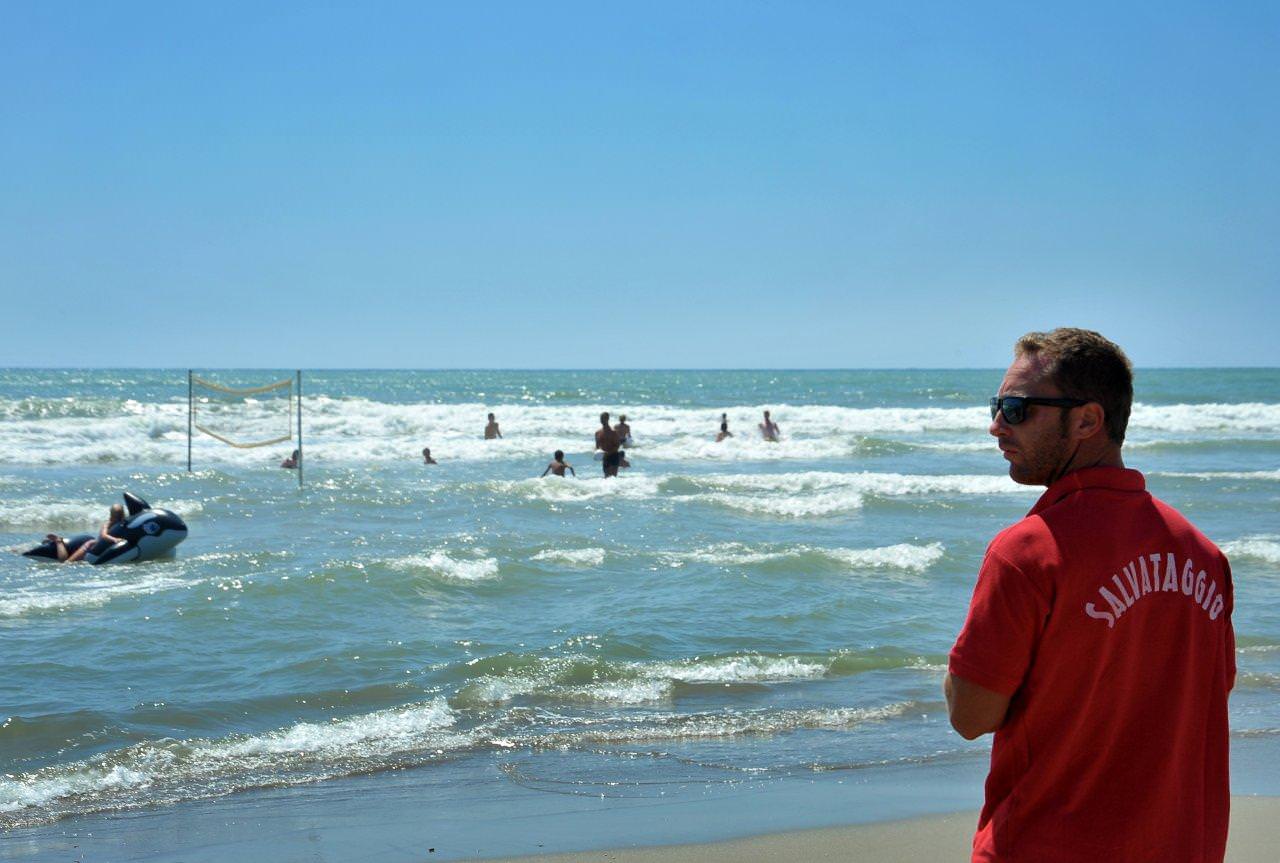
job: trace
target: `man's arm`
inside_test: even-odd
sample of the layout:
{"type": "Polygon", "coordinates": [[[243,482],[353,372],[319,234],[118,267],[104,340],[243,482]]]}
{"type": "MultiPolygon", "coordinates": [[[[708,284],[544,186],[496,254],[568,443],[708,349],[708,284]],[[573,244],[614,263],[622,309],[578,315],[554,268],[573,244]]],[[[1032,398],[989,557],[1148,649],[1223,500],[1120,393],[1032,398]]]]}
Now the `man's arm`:
{"type": "Polygon", "coordinates": [[[1008,711],[1011,698],[949,673],[944,680],[944,691],[952,727],[965,739],[972,740],[984,734],[994,732],[1002,726],[1008,711]]]}

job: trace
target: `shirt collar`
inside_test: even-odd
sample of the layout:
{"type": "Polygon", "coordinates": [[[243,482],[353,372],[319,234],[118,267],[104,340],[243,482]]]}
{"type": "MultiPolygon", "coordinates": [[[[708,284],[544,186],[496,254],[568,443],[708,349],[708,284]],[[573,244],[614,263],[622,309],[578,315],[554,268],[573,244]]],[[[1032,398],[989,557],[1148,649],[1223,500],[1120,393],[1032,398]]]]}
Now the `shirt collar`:
{"type": "Polygon", "coordinates": [[[1130,492],[1141,492],[1145,490],[1145,479],[1142,473],[1136,470],[1116,467],[1093,467],[1074,471],[1059,479],[1049,486],[1029,512],[1028,516],[1037,514],[1077,491],[1094,488],[1130,492]]]}

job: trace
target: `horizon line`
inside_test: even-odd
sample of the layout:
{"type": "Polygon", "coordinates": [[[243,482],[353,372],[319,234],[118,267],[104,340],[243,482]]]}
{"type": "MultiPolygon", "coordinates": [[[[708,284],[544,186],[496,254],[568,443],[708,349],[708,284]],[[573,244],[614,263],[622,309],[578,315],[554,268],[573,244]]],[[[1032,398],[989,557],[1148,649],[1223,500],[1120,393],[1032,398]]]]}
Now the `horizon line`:
{"type": "MultiPolygon", "coordinates": [[[[1003,366],[914,366],[784,367],[750,366],[736,367],[533,367],[473,366],[443,367],[366,366],[325,366],[303,367],[271,366],[175,366],[106,365],[100,366],[69,365],[65,366],[0,365],[0,371],[100,371],[117,370],[140,371],[305,371],[328,372],[631,372],[905,372],[928,371],[1004,371],[1003,366]]],[[[1280,366],[1256,365],[1161,365],[1157,366],[1135,366],[1135,371],[1198,370],[1231,370],[1280,371],[1280,366]]]]}

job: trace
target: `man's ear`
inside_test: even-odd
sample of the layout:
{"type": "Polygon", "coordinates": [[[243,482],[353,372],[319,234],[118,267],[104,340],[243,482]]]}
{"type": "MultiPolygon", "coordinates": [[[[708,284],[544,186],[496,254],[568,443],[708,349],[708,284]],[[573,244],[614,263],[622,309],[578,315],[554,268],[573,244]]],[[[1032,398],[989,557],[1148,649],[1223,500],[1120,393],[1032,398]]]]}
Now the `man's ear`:
{"type": "Polygon", "coordinates": [[[1097,402],[1090,402],[1076,409],[1077,413],[1073,428],[1078,439],[1085,440],[1092,438],[1096,435],[1106,435],[1105,418],[1105,409],[1097,402]]]}

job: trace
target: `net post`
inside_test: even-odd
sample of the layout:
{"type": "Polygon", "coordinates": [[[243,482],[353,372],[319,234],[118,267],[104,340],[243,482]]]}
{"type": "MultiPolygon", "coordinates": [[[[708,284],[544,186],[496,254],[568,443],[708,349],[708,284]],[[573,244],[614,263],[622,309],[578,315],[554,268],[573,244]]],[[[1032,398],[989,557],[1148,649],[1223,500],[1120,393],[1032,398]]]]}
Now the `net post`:
{"type": "Polygon", "coordinates": [[[300,369],[296,371],[296,385],[298,452],[297,470],[300,490],[303,486],[303,462],[302,411],[302,377],[300,369]]]}
{"type": "Polygon", "coordinates": [[[190,474],[192,468],[192,459],[193,413],[194,409],[193,394],[193,369],[188,369],[188,424],[187,469],[190,474]]]}

